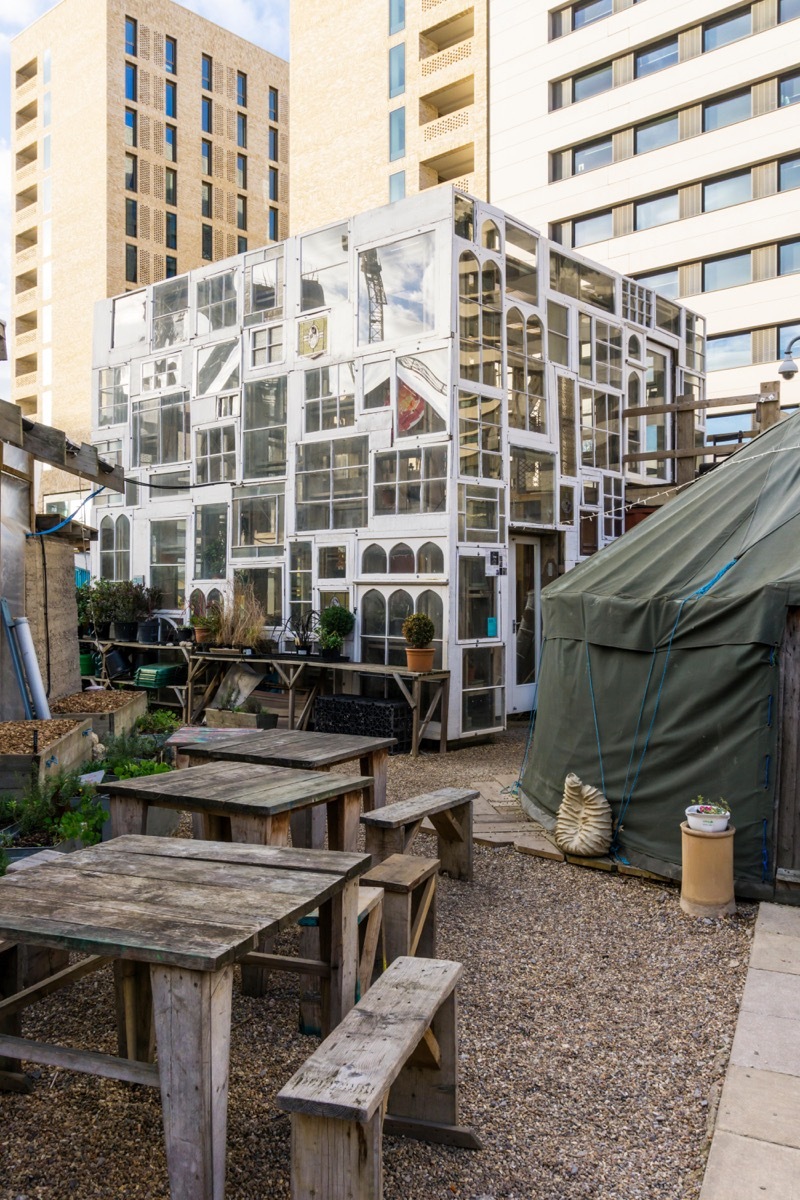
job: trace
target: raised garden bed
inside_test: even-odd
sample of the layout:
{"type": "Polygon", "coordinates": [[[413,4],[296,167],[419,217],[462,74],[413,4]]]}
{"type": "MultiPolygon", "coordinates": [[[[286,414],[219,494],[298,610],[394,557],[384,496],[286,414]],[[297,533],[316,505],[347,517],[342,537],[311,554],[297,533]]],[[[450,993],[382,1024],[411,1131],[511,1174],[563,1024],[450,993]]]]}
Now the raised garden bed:
{"type": "Polygon", "coordinates": [[[242,728],[251,729],[259,728],[264,729],[274,728],[277,724],[277,714],[268,711],[260,713],[241,712],[207,707],[205,711],[205,717],[206,725],[210,727],[242,728]]]}
{"type": "Polygon", "coordinates": [[[90,720],[93,730],[103,743],[108,736],[118,736],[132,732],[136,721],[147,712],[147,693],[143,691],[92,690],[74,693],[50,704],[52,713],[64,714],[90,720]]]}
{"type": "Polygon", "coordinates": [[[42,782],[50,773],[76,770],[92,757],[89,742],[91,727],[89,719],[61,718],[0,723],[0,792],[17,794],[22,792],[36,776],[42,782]],[[38,734],[37,749],[34,751],[34,733],[38,734]]]}

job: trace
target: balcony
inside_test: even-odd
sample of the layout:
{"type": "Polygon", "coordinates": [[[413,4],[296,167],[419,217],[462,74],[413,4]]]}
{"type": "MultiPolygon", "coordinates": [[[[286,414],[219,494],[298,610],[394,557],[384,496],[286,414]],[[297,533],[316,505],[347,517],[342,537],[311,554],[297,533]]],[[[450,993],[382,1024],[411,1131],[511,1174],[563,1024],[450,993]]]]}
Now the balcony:
{"type": "Polygon", "coordinates": [[[17,188],[29,178],[35,176],[38,164],[38,150],[35,138],[32,142],[17,152],[15,159],[16,179],[17,188]]]}
{"type": "Polygon", "coordinates": [[[463,190],[470,190],[466,183],[473,183],[470,177],[474,174],[475,164],[474,144],[468,143],[453,148],[424,160],[420,164],[420,190],[446,182],[451,183],[463,190]]]}
{"type": "Polygon", "coordinates": [[[15,355],[18,356],[27,348],[35,345],[38,335],[38,329],[34,327],[21,334],[17,334],[15,338],[15,355]]]}
{"type": "MultiPolygon", "coordinates": [[[[26,78],[22,83],[18,83],[16,89],[14,99],[17,104],[23,103],[27,99],[36,95],[38,82],[38,76],[35,74],[26,78]]],[[[17,75],[19,79],[19,71],[17,75]]]]}
{"type": "Polygon", "coordinates": [[[471,106],[431,121],[422,126],[422,138],[426,153],[442,153],[458,144],[463,143],[465,138],[472,136],[474,108],[471,106]]]}
{"type": "Polygon", "coordinates": [[[423,58],[420,65],[420,72],[423,79],[427,80],[436,77],[443,77],[447,71],[452,77],[457,77],[472,69],[473,43],[472,38],[432,55],[423,58]]]}
{"type": "Polygon", "coordinates": [[[18,228],[25,226],[37,218],[38,204],[38,190],[35,184],[17,193],[15,204],[18,228]]]}
{"type": "Polygon", "coordinates": [[[17,94],[31,82],[35,82],[38,75],[38,60],[35,57],[16,71],[16,79],[15,79],[17,94]]]}
{"type": "Polygon", "coordinates": [[[28,130],[32,131],[34,130],[38,112],[38,101],[35,99],[16,112],[15,127],[18,133],[28,130]]]}
{"type": "Polygon", "coordinates": [[[24,249],[16,252],[14,264],[16,269],[21,269],[35,264],[37,260],[38,250],[38,244],[34,242],[33,244],[26,244],[24,249]]]}

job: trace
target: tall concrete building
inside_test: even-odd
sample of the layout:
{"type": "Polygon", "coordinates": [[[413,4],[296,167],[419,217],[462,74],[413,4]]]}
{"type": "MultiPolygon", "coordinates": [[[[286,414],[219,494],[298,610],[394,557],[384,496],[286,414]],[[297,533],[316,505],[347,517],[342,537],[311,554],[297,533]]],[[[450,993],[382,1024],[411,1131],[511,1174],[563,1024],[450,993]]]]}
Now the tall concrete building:
{"type": "Polygon", "coordinates": [[[444,182],[487,199],[488,190],[487,0],[325,0],[294,0],[291,7],[292,71],[292,170],[303,183],[293,195],[291,222],[294,233],[411,195],[444,182]]]}
{"type": "MultiPolygon", "coordinates": [[[[28,414],[62,428],[77,441],[89,439],[93,305],[101,298],[146,285],[286,236],[288,229],[288,63],[168,0],[63,0],[12,41],[12,322],[9,341],[12,358],[12,398],[28,414]]],[[[53,471],[43,478],[43,490],[67,508],[75,480],[53,471]]],[[[116,383],[111,374],[107,382],[109,413],[113,407],[116,383]]]]}
{"type": "MultiPolygon", "coordinates": [[[[318,111],[317,129],[293,128],[298,183],[312,199],[314,223],[338,216],[339,201],[313,172],[317,138],[325,138],[338,162],[356,164],[348,180],[346,206],[355,209],[392,198],[391,178],[403,171],[407,192],[454,178],[450,172],[428,172],[435,142],[444,137],[451,155],[473,146],[471,189],[559,241],[645,283],[668,299],[680,299],[707,319],[709,397],[755,394],[762,381],[774,380],[785,344],[800,331],[800,191],[799,95],[800,91],[800,0],[758,0],[733,5],[722,0],[575,0],[567,5],[540,0],[461,0],[388,0],[372,5],[302,0],[292,27],[292,71],[304,83],[304,112],[318,111]],[[327,72],[314,46],[320,24],[329,40],[355,36],[346,72],[335,62],[327,72]],[[405,109],[404,155],[392,160],[391,127],[405,109]],[[405,55],[405,92],[394,64],[405,55]],[[449,82],[455,71],[473,84],[449,82]]],[[[750,423],[738,415],[709,414],[709,435],[750,423]]],[[[800,402],[800,379],[782,387],[783,405],[800,402]]]]}

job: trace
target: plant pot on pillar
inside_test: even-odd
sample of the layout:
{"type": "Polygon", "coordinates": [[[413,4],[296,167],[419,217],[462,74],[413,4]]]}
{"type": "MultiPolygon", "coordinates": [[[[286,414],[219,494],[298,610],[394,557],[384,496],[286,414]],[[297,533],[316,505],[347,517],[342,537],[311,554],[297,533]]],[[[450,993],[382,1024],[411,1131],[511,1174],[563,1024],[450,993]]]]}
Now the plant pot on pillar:
{"type": "Polygon", "coordinates": [[[420,671],[430,671],[433,666],[435,650],[430,644],[435,636],[435,627],[433,622],[427,614],[419,612],[414,612],[403,622],[402,631],[407,643],[406,650],[407,665],[409,670],[420,671]]]}

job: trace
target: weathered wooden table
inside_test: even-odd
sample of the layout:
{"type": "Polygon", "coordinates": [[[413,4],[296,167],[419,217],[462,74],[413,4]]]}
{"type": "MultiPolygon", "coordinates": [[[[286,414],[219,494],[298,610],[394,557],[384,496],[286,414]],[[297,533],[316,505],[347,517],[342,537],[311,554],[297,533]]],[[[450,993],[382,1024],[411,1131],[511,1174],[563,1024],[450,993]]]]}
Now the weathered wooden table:
{"type": "MultiPolygon", "coordinates": [[[[224,1190],[233,963],[261,957],[253,951],[264,935],[272,935],[319,907],[321,961],[301,964],[303,970],[314,969],[322,978],[324,1028],[333,1029],[354,1004],[357,969],[357,877],[369,864],[368,856],[155,837],[122,837],[0,879],[0,935],[16,944],[63,948],[94,956],[23,992],[0,1001],[0,1054],[17,1064],[20,1059],[161,1088],[171,1200],[223,1200],[224,1190]],[[6,1032],[26,1006],[111,959],[130,969],[118,982],[118,1019],[129,1059],[40,1043],[6,1032]],[[151,1012],[154,1017],[159,1066],[153,1066],[151,1012]]],[[[298,970],[297,962],[271,956],[270,965],[298,970]]],[[[3,1078],[9,1086],[22,1075],[6,1064],[3,1078]]],[[[0,996],[7,993],[0,978],[0,996]]]]}
{"type": "Polygon", "coordinates": [[[325,804],[327,808],[329,849],[353,852],[356,848],[361,804],[373,782],[370,776],[346,775],[294,769],[249,761],[211,761],[195,768],[103,784],[109,795],[113,836],[145,833],[148,807],[165,807],[202,815],[204,838],[256,844],[287,845],[291,814],[325,804]]]}
{"type": "Polygon", "coordinates": [[[382,807],[386,804],[388,750],[396,744],[396,739],[291,730],[273,729],[242,736],[232,733],[230,739],[181,744],[181,753],[195,760],[225,760],[238,763],[267,764],[297,769],[326,770],[331,766],[358,759],[362,776],[372,776],[373,784],[369,797],[365,797],[365,812],[382,807]]]}

